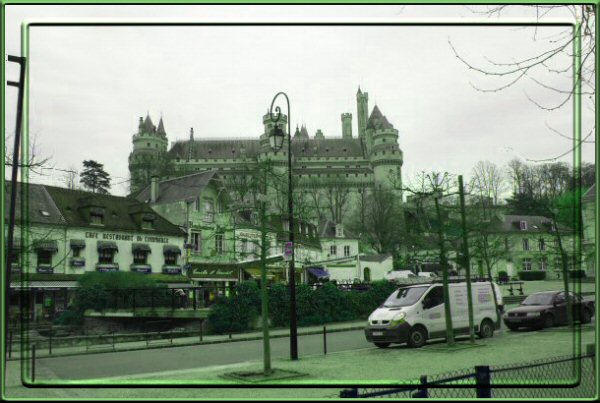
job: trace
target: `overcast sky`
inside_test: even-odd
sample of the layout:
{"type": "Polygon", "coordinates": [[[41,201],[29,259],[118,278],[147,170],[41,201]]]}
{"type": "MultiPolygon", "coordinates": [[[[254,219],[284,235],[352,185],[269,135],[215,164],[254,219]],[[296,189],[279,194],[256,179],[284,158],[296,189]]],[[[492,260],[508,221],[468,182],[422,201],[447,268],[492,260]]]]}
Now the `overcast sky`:
{"type": "MultiPolygon", "coordinates": [[[[562,95],[541,88],[528,79],[500,92],[484,93],[472,87],[496,88],[509,80],[486,76],[470,70],[455,57],[448,40],[472,63],[484,66],[487,58],[505,63],[550,49],[548,40],[565,28],[465,27],[302,26],[206,27],[32,27],[30,38],[30,137],[35,137],[39,154],[53,158],[50,165],[63,170],[73,166],[80,170],[83,159],[94,159],[103,164],[113,179],[113,193],[124,195],[128,190],[128,156],[132,149],[131,136],[136,132],[139,118],[148,112],[156,125],[162,114],[169,141],[188,138],[191,126],[197,138],[257,138],[262,132],[262,118],[276,93],[284,90],[290,97],[292,126],[305,124],[311,136],[320,128],[326,137],[341,137],[341,112],[353,113],[353,134],[357,136],[356,95],[358,86],[369,94],[369,111],[376,104],[399,132],[399,144],[404,153],[403,179],[408,182],[419,171],[441,170],[467,175],[478,160],[489,160],[501,165],[515,157],[534,159],[552,158],[571,150],[572,142],[548,130],[547,125],[571,136],[572,105],[551,112],[542,110],[527,99],[527,93],[548,107],[561,101],[562,95]]],[[[26,18],[114,18],[193,19],[199,22],[220,19],[323,19],[333,21],[392,18],[398,21],[409,18],[470,18],[477,17],[464,6],[146,6],[6,6],[6,53],[20,55],[20,23],[26,18]]],[[[568,89],[571,79],[539,69],[530,70],[530,76],[549,85],[568,89]]],[[[6,134],[14,131],[16,90],[10,86],[6,93],[6,134]]],[[[32,182],[60,185],[62,172],[46,170],[47,176],[31,175],[32,182]]],[[[584,144],[583,160],[594,162],[594,144],[584,144]]],[[[7,65],[7,79],[17,80],[19,71],[12,63],[7,65]]],[[[592,113],[584,113],[584,135],[592,126],[592,113]]],[[[506,16],[523,17],[528,10],[518,6],[506,16]]],[[[556,62],[556,67],[568,66],[571,62],[566,56],[556,62]]],[[[571,163],[571,153],[561,159],[571,163]]]]}

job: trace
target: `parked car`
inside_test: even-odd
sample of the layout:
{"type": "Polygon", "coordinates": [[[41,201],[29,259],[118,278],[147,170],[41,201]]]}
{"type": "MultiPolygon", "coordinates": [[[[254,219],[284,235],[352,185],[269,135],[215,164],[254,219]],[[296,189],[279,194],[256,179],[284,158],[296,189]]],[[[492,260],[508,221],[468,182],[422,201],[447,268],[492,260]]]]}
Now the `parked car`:
{"type": "MultiPolygon", "coordinates": [[[[441,283],[435,283],[403,287],[393,292],[379,308],[372,312],[368,319],[368,323],[364,330],[367,341],[373,343],[380,348],[386,348],[392,343],[406,343],[412,347],[422,347],[428,339],[442,338],[446,337],[446,323],[443,287],[441,283]]],[[[474,300],[473,313],[475,331],[483,338],[493,336],[494,330],[501,325],[497,321],[496,311],[490,282],[472,282],[471,291],[474,300]]],[[[449,299],[453,316],[452,321],[455,334],[469,333],[467,294],[467,286],[465,282],[449,284],[449,299]]]]}
{"type": "MultiPolygon", "coordinates": [[[[536,329],[549,328],[561,324],[567,324],[567,304],[564,291],[550,291],[548,292],[540,292],[531,294],[517,307],[506,312],[503,319],[506,326],[511,330],[516,330],[521,327],[538,328],[536,329]]],[[[570,291],[573,311],[573,318],[583,323],[589,323],[594,314],[594,301],[588,300],[583,300],[581,296],[570,291]]]]}

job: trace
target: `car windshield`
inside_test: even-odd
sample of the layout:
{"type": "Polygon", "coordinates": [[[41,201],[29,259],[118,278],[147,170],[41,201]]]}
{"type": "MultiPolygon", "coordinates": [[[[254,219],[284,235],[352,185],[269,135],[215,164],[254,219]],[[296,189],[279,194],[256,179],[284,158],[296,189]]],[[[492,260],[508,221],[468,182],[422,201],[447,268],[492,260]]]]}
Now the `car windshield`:
{"type": "Polygon", "coordinates": [[[384,302],[383,307],[387,307],[389,308],[407,306],[413,305],[423,294],[429,287],[411,287],[409,288],[402,288],[396,291],[388,297],[386,301],[384,302]]]}
{"type": "Polygon", "coordinates": [[[522,305],[551,305],[554,294],[552,293],[543,293],[539,294],[533,294],[528,296],[521,304],[522,305]]]}

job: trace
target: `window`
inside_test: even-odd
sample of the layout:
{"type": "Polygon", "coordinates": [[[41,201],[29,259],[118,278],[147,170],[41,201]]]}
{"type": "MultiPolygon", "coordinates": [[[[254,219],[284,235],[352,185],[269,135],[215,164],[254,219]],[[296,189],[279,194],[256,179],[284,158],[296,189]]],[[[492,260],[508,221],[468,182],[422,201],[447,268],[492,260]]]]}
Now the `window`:
{"type": "Polygon", "coordinates": [[[215,249],[217,254],[222,254],[223,252],[223,234],[216,234],[215,237],[215,249]]]}
{"type": "Polygon", "coordinates": [[[523,265],[523,271],[531,271],[532,269],[531,259],[529,258],[525,258],[522,263],[523,265]]]}
{"type": "Polygon", "coordinates": [[[547,266],[548,266],[547,262],[547,258],[542,258],[540,262],[540,270],[543,271],[547,270],[547,266]]]}
{"type": "Polygon", "coordinates": [[[80,257],[81,248],[77,247],[78,248],[72,248],[72,257],[80,257]]]}
{"type": "Polygon", "coordinates": [[[194,211],[200,211],[200,198],[196,198],[195,201],[195,206],[194,211]]]}
{"type": "Polygon", "coordinates": [[[540,238],[538,244],[539,249],[540,251],[544,251],[545,249],[545,240],[542,238],[540,238]]]}
{"type": "Polygon", "coordinates": [[[199,253],[201,250],[201,233],[197,232],[191,232],[191,237],[192,251],[199,253]]]}
{"type": "Polygon", "coordinates": [[[510,249],[509,241],[508,237],[505,237],[505,251],[509,251],[510,249]]]}
{"type": "Polygon", "coordinates": [[[330,248],[330,255],[335,255],[333,256],[337,255],[337,249],[336,245],[331,245],[330,248]]]}
{"type": "Polygon", "coordinates": [[[523,230],[527,230],[527,221],[520,221],[520,229],[523,230]]]}
{"type": "Polygon", "coordinates": [[[52,251],[40,250],[37,253],[37,260],[38,266],[45,265],[51,265],[52,257],[52,251]]]}
{"type": "Polygon", "coordinates": [[[528,240],[529,239],[525,238],[523,240],[523,250],[528,251],[529,249],[529,245],[528,240]]]}
{"type": "Polygon", "coordinates": [[[103,225],[103,216],[98,214],[91,213],[90,216],[90,223],[94,225],[103,225]]]}
{"type": "Polygon", "coordinates": [[[176,265],[177,263],[177,254],[175,253],[166,253],[165,256],[165,264],[168,265],[176,265]]]}
{"type": "Polygon", "coordinates": [[[337,224],[335,228],[336,233],[336,237],[343,237],[343,226],[341,224],[337,224]]]}
{"type": "Polygon", "coordinates": [[[106,264],[113,264],[114,255],[115,251],[112,249],[103,249],[98,252],[99,258],[99,263],[106,264]]]}
{"type": "Polygon", "coordinates": [[[142,220],[142,224],[141,228],[144,229],[153,229],[153,221],[151,220],[142,220]]]}
{"type": "Polygon", "coordinates": [[[443,287],[435,287],[423,298],[423,305],[424,309],[430,309],[439,305],[444,302],[443,293],[443,287]]]}
{"type": "Polygon", "coordinates": [[[241,241],[240,252],[242,253],[246,253],[247,251],[247,247],[248,243],[247,239],[242,239],[241,241]]]}
{"type": "Polygon", "coordinates": [[[142,251],[138,250],[134,252],[133,253],[133,263],[136,264],[146,264],[147,262],[147,253],[146,251],[142,251]]]}
{"type": "Polygon", "coordinates": [[[214,203],[213,199],[204,199],[204,221],[207,222],[214,222],[214,203]]]}
{"type": "Polygon", "coordinates": [[[351,246],[348,245],[344,246],[344,256],[350,256],[350,247],[351,246]]]}

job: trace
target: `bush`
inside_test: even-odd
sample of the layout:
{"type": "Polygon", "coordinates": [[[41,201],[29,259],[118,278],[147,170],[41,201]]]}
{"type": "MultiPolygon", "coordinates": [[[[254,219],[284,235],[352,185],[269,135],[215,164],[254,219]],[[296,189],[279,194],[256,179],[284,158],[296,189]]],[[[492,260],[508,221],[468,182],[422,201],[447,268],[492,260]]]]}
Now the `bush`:
{"type": "Polygon", "coordinates": [[[546,272],[544,271],[522,271],[520,272],[519,273],[519,279],[523,281],[527,281],[544,280],[546,276],[546,272]]]}
{"type": "Polygon", "coordinates": [[[261,298],[259,289],[255,281],[245,281],[236,286],[234,295],[227,297],[219,297],[216,302],[211,308],[208,319],[212,329],[215,333],[239,332],[250,329],[252,324],[256,319],[260,311],[261,298]]]}
{"type": "Polygon", "coordinates": [[[290,311],[290,304],[289,287],[280,283],[273,284],[269,290],[269,310],[272,326],[285,326],[289,325],[290,311]]]}
{"type": "Polygon", "coordinates": [[[83,313],[77,311],[69,310],[65,310],[54,320],[54,324],[59,325],[65,325],[78,326],[83,325],[84,321],[83,313]]]}
{"type": "Polygon", "coordinates": [[[584,270],[578,269],[580,270],[570,270],[569,273],[569,278],[586,278],[586,274],[585,270],[584,270]]]}

